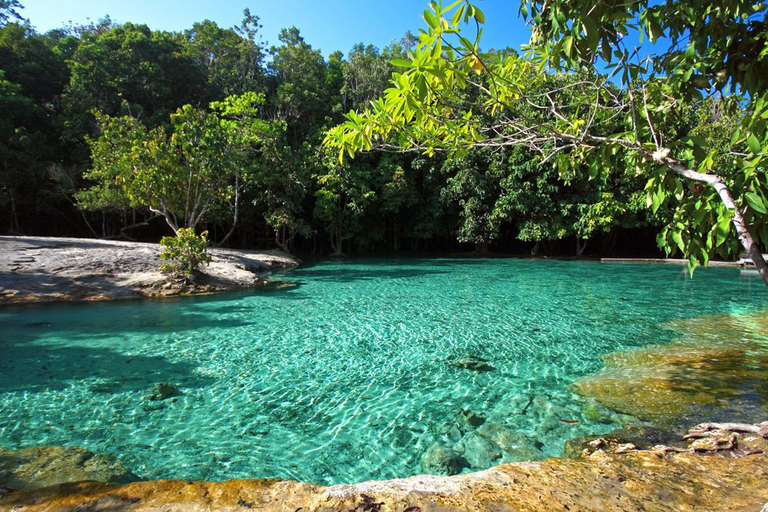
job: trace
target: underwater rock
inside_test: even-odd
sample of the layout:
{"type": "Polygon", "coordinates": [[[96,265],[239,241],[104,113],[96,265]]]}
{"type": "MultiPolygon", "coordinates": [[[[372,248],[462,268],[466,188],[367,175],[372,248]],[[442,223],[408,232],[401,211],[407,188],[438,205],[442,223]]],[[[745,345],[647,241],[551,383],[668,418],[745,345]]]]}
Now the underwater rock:
{"type": "Polygon", "coordinates": [[[65,483],[89,480],[93,481],[116,484],[137,481],[138,477],[125,468],[118,459],[110,455],[95,454],[82,448],[72,447],[50,446],[52,447],[35,447],[16,450],[0,448],[0,487],[6,487],[16,490],[32,490],[65,483]]]}
{"type": "Polygon", "coordinates": [[[148,395],[149,400],[158,401],[166,400],[168,398],[181,395],[181,393],[177,387],[171,384],[163,382],[154,386],[149,396],[148,395]]]}
{"type": "Polygon", "coordinates": [[[485,469],[490,467],[497,463],[502,458],[502,454],[498,446],[475,433],[470,433],[459,442],[456,448],[462,453],[473,469],[485,469]]]}
{"type": "Polygon", "coordinates": [[[458,474],[465,468],[469,467],[468,461],[458,453],[435,442],[422,456],[420,462],[422,471],[427,474],[446,475],[454,475],[458,474]]]}
{"type": "Polygon", "coordinates": [[[547,457],[540,449],[541,445],[539,443],[523,433],[497,423],[488,422],[477,429],[476,434],[488,440],[505,452],[510,456],[507,460],[518,461],[526,461],[541,460],[547,457]]]}
{"type": "Polygon", "coordinates": [[[610,412],[596,400],[592,398],[588,398],[584,404],[583,409],[584,417],[589,421],[600,423],[611,423],[614,421],[610,416],[610,412]]]}
{"type": "Polygon", "coordinates": [[[475,413],[469,410],[463,410],[459,415],[460,420],[464,423],[468,425],[473,427],[477,427],[483,424],[487,420],[483,415],[475,413]]]}
{"type": "Polygon", "coordinates": [[[452,444],[458,443],[461,439],[463,435],[462,431],[455,423],[451,422],[452,423],[446,423],[437,433],[442,436],[452,444]]]}
{"type": "Polygon", "coordinates": [[[571,387],[580,395],[593,398],[609,409],[641,419],[668,425],[694,421],[710,421],[714,418],[725,417],[730,421],[748,421],[762,414],[768,404],[768,375],[764,370],[768,365],[768,353],[765,349],[766,334],[768,330],[768,315],[762,312],[755,315],[721,315],[676,321],[666,325],[679,331],[680,335],[676,342],[671,344],[617,352],[604,356],[604,368],[598,373],[579,379],[571,387]]]}
{"type": "Polygon", "coordinates": [[[468,355],[460,359],[449,363],[453,366],[458,368],[482,372],[492,371],[496,368],[486,360],[477,356],[472,355],[468,355]]]}

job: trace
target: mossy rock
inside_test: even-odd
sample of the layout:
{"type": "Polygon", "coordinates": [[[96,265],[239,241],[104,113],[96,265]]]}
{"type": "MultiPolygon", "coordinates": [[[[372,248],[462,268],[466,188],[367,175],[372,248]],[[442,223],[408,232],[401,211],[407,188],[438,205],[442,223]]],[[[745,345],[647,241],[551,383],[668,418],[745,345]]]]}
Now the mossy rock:
{"type": "MultiPolygon", "coordinates": [[[[744,411],[744,416],[768,412],[768,375],[764,370],[768,365],[768,351],[765,343],[768,339],[768,315],[762,312],[758,315],[739,316],[723,315],[678,321],[667,326],[680,331],[680,338],[673,344],[613,353],[604,356],[605,367],[599,372],[576,381],[572,386],[573,390],[584,397],[592,398],[608,409],[665,425],[675,425],[683,422],[709,421],[720,411],[744,411]]],[[[751,419],[746,417],[733,420],[746,421],[751,419]]]]}
{"type": "Polygon", "coordinates": [[[15,450],[0,448],[0,487],[6,487],[17,490],[31,490],[66,483],[89,481],[117,484],[135,481],[139,478],[128,470],[115,456],[96,454],[82,448],[72,447],[50,446],[52,447],[34,447],[15,450]]]}

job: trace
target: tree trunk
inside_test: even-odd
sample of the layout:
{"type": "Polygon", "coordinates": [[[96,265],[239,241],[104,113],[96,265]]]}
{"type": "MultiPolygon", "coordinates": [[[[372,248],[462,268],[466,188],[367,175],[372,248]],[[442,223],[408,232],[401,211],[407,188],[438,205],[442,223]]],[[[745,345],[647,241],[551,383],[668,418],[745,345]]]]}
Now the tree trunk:
{"type": "Polygon", "coordinates": [[[483,256],[488,254],[488,250],[489,246],[488,242],[484,241],[480,242],[476,242],[475,245],[475,254],[483,256]]]}
{"type": "Polygon", "coordinates": [[[741,212],[734,200],[730,190],[723,179],[719,175],[702,173],[686,168],[667,156],[656,157],[656,152],[653,157],[657,162],[665,164],[671,169],[682,176],[691,180],[706,183],[713,187],[718,193],[726,208],[733,210],[732,222],[737,232],[740,243],[750,257],[763,281],[768,287],[768,264],[764,258],[760,249],[751,234],[745,222],[741,212]]]}
{"type": "Polygon", "coordinates": [[[289,235],[286,234],[286,226],[279,229],[275,229],[275,242],[278,247],[284,252],[290,254],[290,247],[292,241],[296,235],[296,231],[292,229],[288,230],[289,235]]]}
{"type": "Polygon", "coordinates": [[[332,256],[343,256],[342,247],[342,236],[340,231],[331,234],[331,247],[333,251],[332,256]]]}
{"type": "Polygon", "coordinates": [[[20,231],[18,218],[16,206],[15,199],[12,189],[9,189],[8,192],[11,207],[10,224],[10,231],[13,233],[17,233],[20,231]]]}
{"type": "Polygon", "coordinates": [[[580,258],[583,254],[586,248],[588,240],[586,239],[581,239],[581,238],[577,236],[576,239],[576,256],[580,258]]]}
{"type": "Polygon", "coordinates": [[[235,173],[235,197],[233,219],[233,223],[231,228],[222,240],[215,245],[215,247],[220,247],[225,244],[235,231],[238,224],[239,210],[239,173],[235,173]]]}
{"type": "Polygon", "coordinates": [[[540,251],[540,241],[537,240],[534,245],[530,252],[531,256],[538,256],[538,255],[540,251]]]}
{"type": "Polygon", "coordinates": [[[401,248],[401,235],[400,230],[401,232],[400,223],[397,215],[396,214],[394,219],[393,234],[393,251],[399,252],[401,248]]]}

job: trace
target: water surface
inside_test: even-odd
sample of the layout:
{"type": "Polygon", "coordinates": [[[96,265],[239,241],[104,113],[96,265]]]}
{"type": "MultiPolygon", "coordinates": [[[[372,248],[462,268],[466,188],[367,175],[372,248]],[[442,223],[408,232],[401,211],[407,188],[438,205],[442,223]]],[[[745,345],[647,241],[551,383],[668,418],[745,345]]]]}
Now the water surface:
{"type": "MultiPolygon", "coordinates": [[[[721,313],[746,314],[768,306],[768,294],[758,276],[735,269],[708,269],[690,280],[682,267],[559,261],[426,259],[325,262],[297,269],[281,277],[296,284],[292,287],[215,296],[116,303],[26,307],[0,310],[0,445],[14,448],[41,445],[72,445],[118,456],[132,471],[144,478],[226,479],[252,477],[290,478],[326,484],[408,476],[420,472],[420,457],[435,441],[450,446],[471,429],[460,418],[465,410],[530,437],[539,456],[560,456],[566,439],[611,431],[622,418],[605,414],[600,423],[584,413],[584,400],[567,389],[575,379],[600,370],[602,353],[669,342],[676,334],[660,325],[671,320],[721,313]],[[147,398],[160,381],[179,387],[179,396],[157,401],[147,398]],[[494,369],[479,372],[452,365],[469,356],[486,361],[494,369]]],[[[515,459],[515,454],[505,453],[496,463],[515,459]]]]}

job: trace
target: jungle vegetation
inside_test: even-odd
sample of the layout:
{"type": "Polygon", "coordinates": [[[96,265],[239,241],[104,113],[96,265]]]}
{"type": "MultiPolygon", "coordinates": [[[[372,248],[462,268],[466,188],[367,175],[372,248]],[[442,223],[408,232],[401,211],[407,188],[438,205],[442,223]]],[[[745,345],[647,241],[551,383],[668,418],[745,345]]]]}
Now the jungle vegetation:
{"type": "Polygon", "coordinates": [[[362,43],[324,57],[293,27],[282,30],[274,45],[261,40],[259,18],[246,9],[240,26],[226,28],[206,19],[179,33],[108,19],[38,34],[22,16],[17,0],[0,3],[0,231],[7,234],[63,235],[152,240],[187,229],[207,232],[211,243],[243,247],[271,247],[328,254],[416,251],[503,251],[521,254],[590,255],[655,251],[656,242],[669,252],[682,251],[694,265],[766,247],[767,184],[764,161],[768,102],[765,98],[766,6],[745,2],[579,2],[522,2],[520,13],[533,21],[531,45],[524,53],[508,48],[484,49],[477,30],[485,18],[478,6],[462,1],[446,6],[434,1],[425,12],[425,27],[416,35],[409,33],[381,49],[362,43]],[[666,48],[642,60],[623,44],[622,34],[635,29],[666,48]],[[727,186],[732,202],[724,201],[716,181],[727,186]],[[744,245],[741,225],[749,233],[756,248],[744,245]]]}

